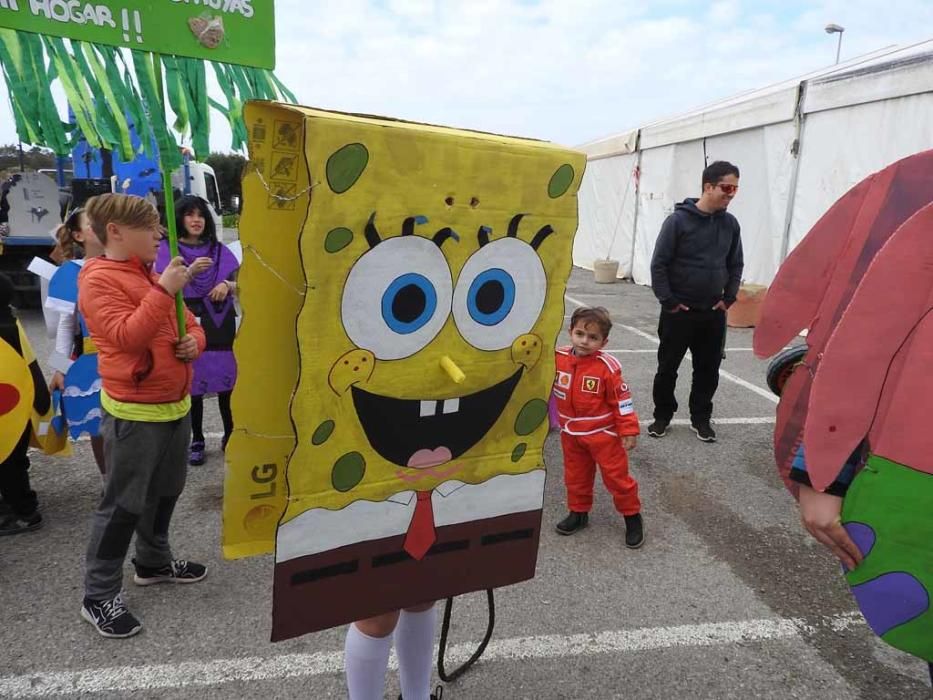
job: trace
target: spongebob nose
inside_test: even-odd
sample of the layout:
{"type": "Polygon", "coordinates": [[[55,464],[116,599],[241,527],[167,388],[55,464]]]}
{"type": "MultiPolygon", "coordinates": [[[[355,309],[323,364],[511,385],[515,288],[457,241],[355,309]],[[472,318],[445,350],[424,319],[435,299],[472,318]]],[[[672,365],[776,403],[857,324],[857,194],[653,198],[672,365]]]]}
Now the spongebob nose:
{"type": "Polygon", "coordinates": [[[456,384],[461,384],[465,379],[465,375],[456,363],[448,356],[445,355],[440,358],[440,366],[450,377],[456,384]]]}

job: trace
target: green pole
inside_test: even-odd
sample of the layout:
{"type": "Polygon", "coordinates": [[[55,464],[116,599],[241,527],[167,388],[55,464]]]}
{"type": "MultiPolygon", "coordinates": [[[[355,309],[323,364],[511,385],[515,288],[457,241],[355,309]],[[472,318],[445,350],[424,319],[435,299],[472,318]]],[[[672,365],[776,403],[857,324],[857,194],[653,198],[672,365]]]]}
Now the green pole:
{"type": "MultiPolygon", "coordinates": [[[[165,214],[170,252],[173,259],[179,255],[178,238],[175,215],[175,205],[170,170],[166,167],[163,153],[160,147],[159,152],[159,164],[162,176],[165,207],[165,214]]],[[[160,116],[165,123],[166,117],[166,112],[164,104],[165,99],[162,75],[161,58],[159,54],[152,53],[151,56],[160,108],[161,112],[160,116]]],[[[186,334],[186,325],[182,293],[180,290],[175,297],[176,313],[180,339],[186,334]]]]}

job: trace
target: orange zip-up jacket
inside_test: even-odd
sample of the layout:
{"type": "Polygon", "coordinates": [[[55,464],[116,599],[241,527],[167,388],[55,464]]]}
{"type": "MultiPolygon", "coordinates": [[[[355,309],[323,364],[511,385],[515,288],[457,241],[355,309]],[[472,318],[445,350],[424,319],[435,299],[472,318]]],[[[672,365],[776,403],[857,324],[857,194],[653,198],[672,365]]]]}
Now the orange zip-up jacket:
{"type": "MultiPolygon", "coordinates": [[[[113,399],[122,402],[149,404],[171,403],[183,400],[190,392],[193,371],[191,364],[175,358],[176,343],[179,339],[174,299],[158,282],[158,277],[136,257],[122,262],[99,257],[86,262],[78,278],[79,289],[78,304],[98,351],[98,365],[104,391],[113,399]]],[[[185,309],[186,332],[195,338],[200,353],[206,346],[205,334],[190,311],[185,309]]]]}
{"type": "Polygon", "coordinates": [[[592,435],[605,432],[618,436],[634,436],[640,433],[639,422],[628,387],[623,380],[620,363],[611,355],[598,351],[584,357],[576,357],[569,346],[556,349],[556,372],[553,393],[556,398],[561,428],[563,432],[576,436],[592,435]]]}

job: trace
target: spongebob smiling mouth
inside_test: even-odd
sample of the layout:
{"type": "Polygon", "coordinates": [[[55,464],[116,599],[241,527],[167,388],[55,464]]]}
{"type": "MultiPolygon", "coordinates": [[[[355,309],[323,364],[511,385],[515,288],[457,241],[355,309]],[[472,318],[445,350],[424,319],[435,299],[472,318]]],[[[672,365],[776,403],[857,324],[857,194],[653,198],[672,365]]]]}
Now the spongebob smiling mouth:
{"type": "Polygon", "coordinates": [[[439,466],[459,457],[482,440],[503,413],[522,375],[521,367],[508,378],[492,386],[469,395],[441,400],[398,399],[368,392],[356,386],[352,388],[354,406],[369,443],[380,456],[398,466],[419,469],[428,469],[439,466]]]}

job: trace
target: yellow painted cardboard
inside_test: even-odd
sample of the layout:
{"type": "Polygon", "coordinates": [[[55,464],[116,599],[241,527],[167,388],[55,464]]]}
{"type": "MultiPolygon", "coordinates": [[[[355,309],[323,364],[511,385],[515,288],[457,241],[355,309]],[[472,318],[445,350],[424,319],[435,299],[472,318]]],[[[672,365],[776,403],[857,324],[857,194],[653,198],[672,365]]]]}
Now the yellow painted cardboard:
{"type": "Polygon", "coordinates": [[[272,103],[249,102],[243,111],[248,126],[250,162],[242,183],[244,203],[239,232],[244,256],[237,283],[244,317],[234,347],[238,362],[238,380],[232,396],[232,411],[237,424],[227,449],[224,507],[223,550],[226,557],[235,558],[271,552],[274,547],[275,530],[286,500],[285,470],[287,459],[294,449],[295,435],[290,416],[290,402],[298,380],[298,346],[294,324],[304,296],[304,275],[300,266],[298,242],[308,210],[308,173],[304,161],[304,128],[302,116],[272,103]]]}
{"type": "MultiPolygon", "coordinates": [[[[457,479],[477,484],[499,473],[520,473],[542,466],[541,450],[547,430],[545,403],[553,375],[553,345],[563,320],[563,295],[571,264],[571,246],[577,223],[576,190],[584,164],[584,157],[547,143],[302,109],[307,121],[306,159],[315,184],[310,214],[301,236],[301,253],[308,285],[307,300],[299,316],[297,331],[302,360],[300,382],[291,408],[298,439],[288,472],[290,498],[283,522],[312,507],[339,509],[358,499],[378,500],[411,487],[403,469],[372,450],[348,390],[352,384],[378,396],[415,400],[444,400],[472,394],[511,377],[525,362],[523,375],[509,402],[486,437],[461,456],[457,479]],[[439,264],[437,275],[456,285],[466,262],[479,252],[478,233],[481,226],[492,227],[489,246],[516,244],[506,253],[486,249],[498,266],[521,253],[542,265],[547,281],[530,327],[495,329],[497,350],[478,349],[448,314],[436,336],[425,343],[408,341],[421,333],[391,334],[378,323],[366,323],[381,310],[374,295],[377,284],[368,289],[367,281],[381,264],[404,275],[407,261],[419,254],[437,231],[450,226],[461,238],[435,247],[439,264]],[[354,173],[339,173],[340,149],[357,149],[357,163],[367,162],[357,179],[342,193],[328,183],[328,162],[343,188],[354,173]],[[539,400],[540,420],[532,434],[517,435],[514,426],[521,409],[539,400]],[[576,173],[572,188],[556,199],[548,196],[549,181],[565,163],[576,173]],[[355,461],[342,476],[339,461],[357,452],[363,459],[361,480],[349,488],[355,461]],[[342,228],[352,232],[350,243],[335,253],[327,253],[328,236],[342,228]],[[384,242],[371,250],[364,233],[371,214],[384,242]],[[446,355],[466,374],[463,382],[457,385],[440,365],[446,355]],[[535,251],[527,244],[545,224],[556,229],[535,251]],[[400,236],[406,217],[426,216],[410,238],[400,236]],[[533,356],[513,353],[514,342],[536,344],[533,356]],[[511,219],[525,212],[513,240],[506,235],[511,219]],[[314,433],[327,430],[331,421],[334,427],[327,440],[315,445],[314,433]],[[360,295],[347,299],[347,278],[359,285],[360,295]],[[355,339],[346,332],[348,322],[361,326],[355,339]],[[364,256],[370,257],[372,270],[362,269],[364,256]],[[511,455],[523,446],[524,454],[514,462],[511,455]],[[364,377],[352,371],[368,366],[364,377]],[[400,251],[381,251],[396,243],[400,251]]],[[[453,476],[438,468],[438,475],[418,479],[417,489],[428,490],[453,476]]]]}
{"type": "MultiPolygon", "coordinates": [[[[240,232],[245,254],[239,284],[244,315],[235,348],[240,372],[232,403],[237,427],[229,447],[224,513],[224,552],[229,557],[269,551],[277,537],[276,619],[291,615],[304,594],[313,602],[317,574],[283,568],[303,562],[305,542],[312,562],[333,554],[321,542],[357,543],[377,539],[378,523],[340,514],[354,503],[384,503],[407,493],[432,494],[451,485],[476,486],[501,476],[543,474],[542,446],[547,432],[547,400],[553,376],[553,347],[563,320],[565,284],[570,272],[572,242],[577,226],[577,192],[585,164],[584,155],[544,142],[269,103],[249,103],[244,114],[250,133],[250,169],[244,180],[244,212],[240,232]],[[324,514],[323,530],[308,529],[297,520],[324,514]]],[[[312,618],[272,632],[277,639],[336,623],[312,618]]],[[[420,588],[418,567],[409,574],[411,604],[437,594],[437,587],[420,588]]],[[[529,512],[539,523],[543,478],[534,478],[538,502],[529,512]]],[[[532,575],[537,542],[535,525],[530,563],[512,582],[532,575]]],[[[376,595],[358,610],[361,615],[380,611],[376,595]]]]}

